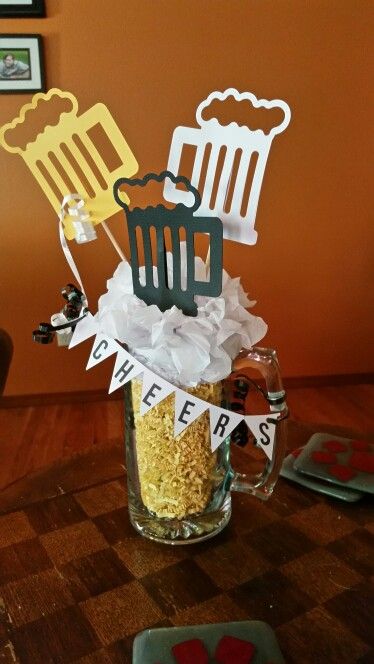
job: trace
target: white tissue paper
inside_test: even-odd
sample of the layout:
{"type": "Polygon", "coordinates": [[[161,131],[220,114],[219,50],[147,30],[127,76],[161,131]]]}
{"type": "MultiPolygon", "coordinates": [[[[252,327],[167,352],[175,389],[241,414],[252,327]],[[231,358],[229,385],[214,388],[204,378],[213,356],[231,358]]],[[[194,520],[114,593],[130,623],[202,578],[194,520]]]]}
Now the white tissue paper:
{"type": "MultiPolygon", "coordinates": [[[[133,293],[131,265],[123,260],[118,266],[113,276],[107,283],[107,292],[100,297],[96,317],[100,332],[128,345],[129,352],[154,372],[180,387],[192,387],[204,382],[212,383],[226,378],[231,372],[232,361],[243,348],[249,349],[263,338],[267,331],[267,326],[263,319],[248,312],[245,308],[254,306],[255,302],[248,300],[238,278],[232,279],[223,269],[222,278],[222,294],[218,297],[194,296],[199,310],[196,317],[187,316],[175,306],[163,312],[155,305],[147,305],[133,293]]],[[[200,257],[195,257],[195,279],[206,281],[205,264],[200,257]]],[[[186,252],[185,243],[181,243],[181,272],[182,288],[186,283],[186,252]]],[[[172,284],[172,255],[167,253],[168,281],[172,284]]],[[[140,280],[144,285],[144,266],[140,270],[140,280]]],[[[154,267],[154,282],[157,286],[157,271],[154,267]]]]}

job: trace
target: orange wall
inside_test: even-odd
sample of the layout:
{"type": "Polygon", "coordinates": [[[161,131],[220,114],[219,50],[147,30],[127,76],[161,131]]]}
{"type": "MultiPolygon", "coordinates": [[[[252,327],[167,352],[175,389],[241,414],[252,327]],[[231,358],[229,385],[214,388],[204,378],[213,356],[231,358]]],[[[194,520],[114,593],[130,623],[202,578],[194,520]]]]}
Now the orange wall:
{"type": "MultiPolygon", "coordinates": [[[[373,226],[369,224],[369,44],[371,2],[351,0],[132,0],[60,0],[46,0],[49,18],[29,20],[1,20],[3,33],[41,33],[45,39],[47,85],[72,91],[78,97],[82,112],[98,101],[106,103],[122,129],[140,164],[140,174],[166,167],[170,139],[175,125],[193,125],[195,108],[208,92],[232,86],[268,98],[284,98],[292,108],[292,121],[286,132],[274,140],[264,181],[256,223],[260,241],[253,247],[225,242],[225,266],[232,275],[241,275],[245,287],[258,302],[256,312],[267,320],[270,331],[264,343],[277,347],[284,376],[368,372],[371,341],[368,291],[371,282],[369,245],[373,237],[373,226]]],[[[15,353],[6,391],[8,395],[103,388],[107,383],[112,362],[86,373],[84,369],[90,346],[89,342],[73,350],[59,349],[56,344],[44,347],[31,342],[31,330],[61,308],[60,287],[72,279],[59,246],[55,214],[20,157],[0,150],[1,212],[1,294],[0,323],[14,338],[15,353]]],[[[116,256],[104,236],[87,246],[72,245],[93,308],[116,264],[116,256]]],[[[1,96],[0,125],[12,118],[29,95],[1,96]]],[[[109,222],[118,239],[124,230],[120,213],[109,222]]]]}

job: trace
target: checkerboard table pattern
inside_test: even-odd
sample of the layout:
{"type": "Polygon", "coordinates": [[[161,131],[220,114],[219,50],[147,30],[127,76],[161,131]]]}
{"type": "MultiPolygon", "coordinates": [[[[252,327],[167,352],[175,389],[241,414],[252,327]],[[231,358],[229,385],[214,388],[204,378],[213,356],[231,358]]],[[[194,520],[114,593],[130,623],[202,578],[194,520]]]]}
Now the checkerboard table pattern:
{"type": "MultiPolygon", "coordinates": [[[[370,583],[372,572],[373,511],[368,498],[354,505],[337,502],[280,480],[273,496],[266,504],[242,494],[233,494],[233,515],[229,526],[217,537],[204,543],[183,547],[171,547],[151,542],[139,536],[129,522],[124,470],[109,457],[119,453],[107,448],[107,465],[112,475],[90,486],[89,462],[82,486],[47,499],[23,498],[23,505],[11,510],[3,508],[0,520],[0,664],[122,664],[131,663],[133,637],[141,630],[152,627],[257,619],[267,621],[275,631],[286,661],[292,664],[367,664],[374,662],[373,627],[374,606],[370,583]]],[[[245,465],[245,453],[239,449],[234,451],[238,463],[245,465]]]]}

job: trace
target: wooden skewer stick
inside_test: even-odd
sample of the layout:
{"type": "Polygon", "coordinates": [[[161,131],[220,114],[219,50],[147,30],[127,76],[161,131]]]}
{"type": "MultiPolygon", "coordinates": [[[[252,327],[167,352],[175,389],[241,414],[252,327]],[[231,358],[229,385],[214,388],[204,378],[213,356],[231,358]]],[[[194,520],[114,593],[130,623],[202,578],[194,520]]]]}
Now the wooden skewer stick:
{"type": "Polygon", "coordinates": [[[129,262],[113,235],[109,229],[106,223],[103,220],[102,225],[110,241],[122,260],[128,262],[129,262]]]}
{"type": "Polygon", "coordinates": [[[209,243],[209,248],[206,256],[205,263],[206,276],[208,277],[210,270],[210,258],[211,260],[210,251],[210,245],[209,243]]]}

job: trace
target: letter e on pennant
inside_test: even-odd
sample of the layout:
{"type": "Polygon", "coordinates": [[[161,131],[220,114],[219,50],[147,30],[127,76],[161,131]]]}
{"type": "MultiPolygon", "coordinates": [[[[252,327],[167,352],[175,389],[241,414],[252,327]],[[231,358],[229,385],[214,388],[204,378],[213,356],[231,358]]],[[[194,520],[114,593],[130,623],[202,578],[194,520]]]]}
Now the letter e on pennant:
{"type": "Polygon", "coordinates": [[[179,389],[176,389],[175,396],[175,407],[174,430],[174,436],[177,436],[183,432],[185,428],[198,418],[200,415],[208,409],[209,403],[197,398],[190,394],[179,389]]]}
{"type": "Polygon", "coordinates": [[[149,370],[145,370],[143,377],[142,391],[140,407],[140,414],[143,415],[150,409],[158,404],[175,390],[174,386],[161,378],[149,370]]]}

